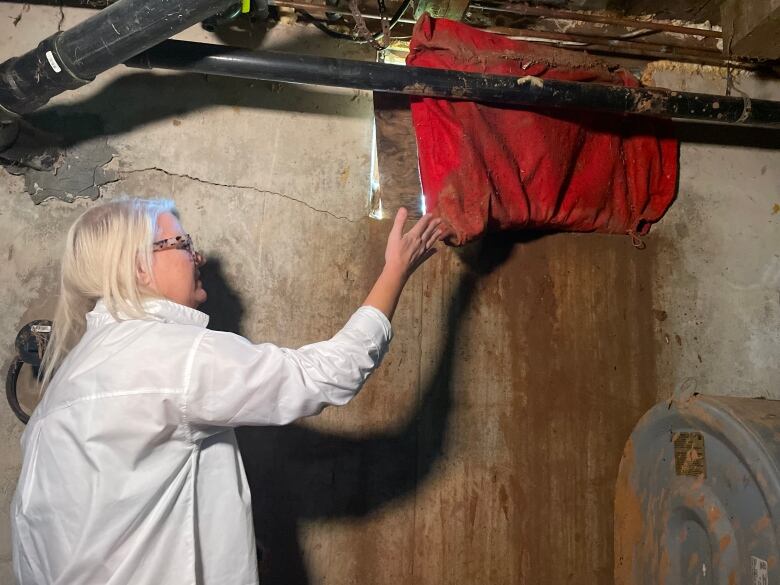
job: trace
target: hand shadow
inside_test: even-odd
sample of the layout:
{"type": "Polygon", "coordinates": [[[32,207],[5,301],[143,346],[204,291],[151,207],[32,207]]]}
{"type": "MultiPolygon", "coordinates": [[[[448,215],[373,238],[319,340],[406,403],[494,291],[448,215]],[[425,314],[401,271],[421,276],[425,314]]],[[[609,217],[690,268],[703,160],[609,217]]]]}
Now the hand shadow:
{"type": "MultiPolygon", "coordinates": [[[[448,422],[453,400],[453,363],[463,315],[468,308],[480,277],[490,272],[508,258],[516,239],[503,237],[496,240],[490,239],[469,247],[464,257],[469,268],[459,281],[451,298],[446,321],[447,330],[436,367],[416,409],[396,428],[374,432],[358,438],[323,432],[295,424],[282,427],[245,427],[237,432],[245,469],[252,493],[256,537],[261,544],[260,561],[264,584],[310,585],[299,530],[302,521],[362,517],[395,500],[411,496],[430,474],[436,462],[446,449],[448,422]]],[[[220,292],[213,292],[210,300],[214,309],[221,310],[220,292]]],[[[238,320],[232,324],[238,332],[238,320]]],[[[228,296],[228,303],[236,302],[228,296]]]]}

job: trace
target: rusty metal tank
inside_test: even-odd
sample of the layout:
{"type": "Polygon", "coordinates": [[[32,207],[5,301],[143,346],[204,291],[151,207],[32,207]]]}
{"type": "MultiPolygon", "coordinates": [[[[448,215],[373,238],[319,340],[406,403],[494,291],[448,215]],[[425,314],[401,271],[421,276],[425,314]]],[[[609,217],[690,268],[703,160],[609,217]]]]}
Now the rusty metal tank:
{"type": "Polygon", "coordinates": [[[626,445],[619,469],[615,505],[615,585],[765,585],[780,583],[780,426],[780,401],[698,395],[688,399],[664,402],[651,409],[639,422],[626,445]]]}

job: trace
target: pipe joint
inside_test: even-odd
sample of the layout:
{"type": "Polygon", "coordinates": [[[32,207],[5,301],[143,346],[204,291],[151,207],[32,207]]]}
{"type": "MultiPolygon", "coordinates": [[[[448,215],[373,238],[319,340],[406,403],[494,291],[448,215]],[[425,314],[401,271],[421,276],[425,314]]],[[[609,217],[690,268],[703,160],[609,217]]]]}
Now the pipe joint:
{"type": "Polygon", "coordinates": [[[57,40],[61,33],[57,33],[41,42],[35,49],[19,57],[8,60],[0,65],[0,106],[11,113],[19,115],[34,111],[53,97],[65,91],[80,87],[91,81],[80,78],[71,72],[64,63],[57,50],[57,40]]]}

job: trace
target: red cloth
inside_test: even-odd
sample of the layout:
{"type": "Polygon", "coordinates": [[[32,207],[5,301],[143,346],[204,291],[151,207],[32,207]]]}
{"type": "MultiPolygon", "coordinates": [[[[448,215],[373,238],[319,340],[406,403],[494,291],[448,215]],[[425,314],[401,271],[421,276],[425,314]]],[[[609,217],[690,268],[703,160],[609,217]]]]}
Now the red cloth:
{"type": "MultiPolygon", "coordinates": [[[[643,234],[661,217],[674,199],[678,169],[678,141],[668,136],[669,124],[664,121],[572,110],[515,108],[464,101],[427,98],[412,98],[412,116],[418,144],[420,174],[427,210],[442,217],[456,232],[450,243],[460,245],[489,231],[522,228],[574,231],[643,234]]],[[[521,77],[528,76],[572,81],[610,83],[634,87],[640,84],[629,72],[621,69],[611,70],[603,63],[583,54],[509,39],[456,22],[424,16],[416,25],[407,60],[408,65],[521,77]]]]}

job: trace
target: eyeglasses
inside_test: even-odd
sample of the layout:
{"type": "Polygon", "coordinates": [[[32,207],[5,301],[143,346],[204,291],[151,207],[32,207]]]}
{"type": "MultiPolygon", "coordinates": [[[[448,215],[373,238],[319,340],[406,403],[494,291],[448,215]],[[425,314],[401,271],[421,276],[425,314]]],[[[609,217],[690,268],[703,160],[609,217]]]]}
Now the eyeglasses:
{"type": "Polygon", "coordinates": [[[154,242],[152,246],[153,252],[157,252],[172,249],[178,249],[187,251],[199,266],[204,263],[204,259],[200,252],[196,251],[191,236],[188,234],[182,235],[154,242]]]}

